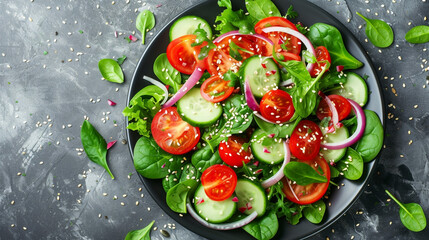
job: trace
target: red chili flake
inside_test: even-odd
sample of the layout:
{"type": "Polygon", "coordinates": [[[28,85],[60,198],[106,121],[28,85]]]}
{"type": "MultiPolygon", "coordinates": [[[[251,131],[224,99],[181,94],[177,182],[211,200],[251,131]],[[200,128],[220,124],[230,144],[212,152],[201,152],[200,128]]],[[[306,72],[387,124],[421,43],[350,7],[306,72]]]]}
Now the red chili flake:
{"type": "Polygon", "coordinates": [[[161,167],[161,168],[165,168],[166,164],[164,163],[161,167]]]}
{"type": "Polygon", "coordinates": [[[264,153],[272,153],[267,149],[269,148],[264,147],[263,150],[264,153]]]}
{"type": "Polygon", "coordinates": [[[254,166],[258,166],[259,165],[259,161],[255,161],[253,164],[254,166]]]}
{"type": "Polygon", "coordinates": [[[336,67],[337,72],[339,72],[343,71],[344,67],[343,65],[340,65],[336,67]]]}
{"type": "Polygon", "coordinates": [[[135,36],[131,35],[129,35],[129,39],[133,42],[136,42],[138,40],[135,36]]]}
{"type": "Polygon", "coordinates": [[[339,122],[337,123],[337,127],[341,128],[343,125],[343,123],[339,122]]]}
{"type": "Polygon", "coordinates": [[[276,72],[276,70],[272,70],[271,73],[271,74],[275,74],[276,72]]]}
{"type": "Polygon", "coordinates": [[[204,199],[203,198],[199,198],[196,204],[198,204],[196,205],[200,204],[204,202],[204,199]]]}
{"type": "Polygon", "coordinates": [[[268,135],[267,136],[267,137],[272,138],[276,135],[273,133],[268,135]]]}
{"type": "Polygon", "coordinates": [[[107,144],[107,151],[109,149],[114,145],[116,145],[114,144],[118,141],[114,140],[116,141],[112,141],[107,144]]]}
{"type": "Polygon", "coordinates": [[[335,131],[335,127],[334,126],[330,126],[327,131],[327,133],[333,133],[335,131]]]}
{"type": "Polygon", "coordinates": [[[231,200],[234,202],[238,202],[238,198],[236,197],[235,197],[231,200]]]}
{"type": "Polygon", "coordinates": [[[246,203],[246,206],[247,210],[251,210],[252,208],[252,207],[250,203],[246,203]]]}
{"type": "Polygon", "coordinates": [[[266,64],[265,63],[261,63],[261,65],[264,69],[267,68],[266,64]]]}
{"type": "Polygon", "coordinates": [[[330,161],[330,165],[333,166],[335,165],[335,162],[334,161],[330,161]]]}
{"type": "Polygon", "coordinates": [[[267,77],[271,75],[272,73],[269,71],[264,74],[267,76],[267,77]]]}
{"type": "Polygon", "coordinates": [[[109,99],[108,98],[108,103],[110,106],[114,106],[117,104],[115,102],[109,99]]]}
{"type": "Polygon", "coordinates": [[[238,210],[242,213],[243,213],[248,209],[245,207],[240,207],[238,210]]]}
{"type": "Polygon", "coordinates": [[[156,8],[158,8],[162,6],[162,4],[158,4],[157,6],[156,4],[156,8]]]}
{"type": "Polygon", "coordinates": [[[170,85],[165,85],[166,89],[169,90],[170,85]]]}
{"type": "Polygon", "coordinates": [[[255,171],[255,174],[258,174],[262,172],[264,170],[261,169],[259,169],[255,171]]]}
{"type": "Polygon", "coordinates": [[[278,44],[283,44],[284,43],[283,39],[279,38],[278,44]]]}

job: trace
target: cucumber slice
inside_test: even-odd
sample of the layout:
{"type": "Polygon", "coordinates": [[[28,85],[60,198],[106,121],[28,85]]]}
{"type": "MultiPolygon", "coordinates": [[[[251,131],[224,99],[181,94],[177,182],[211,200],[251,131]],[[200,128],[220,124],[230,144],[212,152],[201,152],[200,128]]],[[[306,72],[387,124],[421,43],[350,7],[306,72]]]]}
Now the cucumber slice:
{"type": "Polygon", "coordinates": [[[210,40],[212,37],[212,31],[210,26],[207,21],[200,17],[189,15],[190,16],[185,16],[180,18],[174,22],[170,29],[169,33],[170,41],[172,41],[177,38],[184,35],[194,34],[194,31],[199,27],[207,32],[207,36],[210,40]]]}
{"type": "MultiPolygon", "coordinates": [[[[332,143],[339,142],[345,140],[349,137],[349,133],[348,129],[344,126],[343,127],[336,129],[336,131],[332,133],[326,133],[327,129],[323,127],[320,127],[321,130],[324,136],[324,141],[326,141],[326,143],[332,143]]],[[[342,159],[345,154],[346,154],[347,148],[340,149],[336,150],[332,150],[324,149],[322,148],[320,152],[327,162],[337,162],[342,159]]]]}
{"type": "Polygon", "coordinates": [[[238,179],[235,191],[238,199],[238,209],[246,209],[244,213],[248,215],[255,211],[256,211],[259,217],[265,214],[267,202],[267,197],[264,190],[259,183],[253,182],[248,179],[238,179]]]}
{"type": "Polygon", "coordinates": [[[332,91],[331,94],[335,94],[343,96],[343,97],[351,99],[358,103],[360,106],[364,106],[367,103],[368,99],[368,90],[367,85],[365,81],[362,77],[355,73],[351,72],[348,72],[344,74],[348,75],[347,76],[347,83],[343,84],[342,88],[332,91]]]}
{"type": "Polygon", "coordinates": [[[186,93],[177,103],[178,111],[182,118],[184,120],[189,123],[193,126],[200,127],[206,127],[211,125],[215,123],[217,119],[221,116],[222,112],[222,106],[219,104],[210,102],[206,100],[201,96],[199,88],[193,88],[186,93]]]}
{"type": "Polygon", "coordinates": [[[237,206],[236,202],[233,202],[232,199],[235,196],[232,196],[226,200],[222,201],[215,201],[210,199],[206,194],[201,184],[200,184],[195,193],[193,201],[196,210],[199,215],[204,219],[209,222],[214,223],[219,223],[224,222],[231,218],[234,214],[236,212],[237,206]],[[204,199],[202,200],[199,199],[204,199]]]}
{"type": "Polygon", "coordinates": [[[276,63],[272,59],[268,58],[262,58],[258,56],[252,56],[245,61],[243,68],[243,80],[248,79],[253,95],[256,97],[262,98],[266,92],[270,91],[278,86],[280,80],[280,76],[279,69],[276,63]]]}
{"type": "Polygon", "coordinates": [[[253,134],[251,138],[251,150],[253,155],[260,161],[269,164],[276,164],[281,163],[284,159],[284,153],[283,142],[281,138],[269,138],[267,133],[261,129],[257,129],[253,134]],[[269,152],[271,153],[264,152],[264,148],[269,152]]]}

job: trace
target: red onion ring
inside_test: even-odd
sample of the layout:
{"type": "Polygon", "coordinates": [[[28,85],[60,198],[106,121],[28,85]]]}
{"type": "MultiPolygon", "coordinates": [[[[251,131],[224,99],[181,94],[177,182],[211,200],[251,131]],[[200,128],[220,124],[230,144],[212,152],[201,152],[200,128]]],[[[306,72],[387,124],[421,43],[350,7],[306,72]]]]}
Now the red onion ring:
{"type": "Polygon", "coordinates": [[[143,79],[157,86],[163,90],[165,95],[163,100],[160,104],[162,105],[167,101],[168,97],[168,91],[164,84],[163,84],[160,82],[152,78],[147,76],[143,76],[143,79]]]}
{"type": "Polygon", "coordinates": [[[235,31],[231,31],[221,35],[214,40],[213,39],[213,43],[218,43],[227,37],[234,36],[250,36],[261,39],[262,40],[266,42],[271,45],[274,45],[272,41],[266,37],[259,34],[243,34],[238,32],[240,31],[236,30],[235,31]]]}
{"type": "Polygon", "coordinates": [[[230,230],[240,228],[248,224],[255,219],[258,215],[256,211],[252,212],[251,214],[244,218],[235,222],[219,224],[216,224],[210,223],[205,220],[198,215],[193,208],[190,203],[185,204],[189,213],[194,219],[205,227],[217,230],[230,230]]]}
{"type": "Polygon", "coordinates": [[[260,107],[258,103],[252,93],[248,79],[246,77],[245,82],[244,94],[245,96],[246,102],[249,108],[253,111],[259,112],[260,111],[260,107]]]}
{"type": "Polygon", "coordinates": [[[197,66],[194,71],[184,85],[179,89],[177,93],[166,102],[162,107],[163,109],[172,106],[188,92],[191,88],[195,86],[202,76],[205,70],[204,61],[201,61],[201,63],[197,65],[197,66]]]}
{"type": "Polygon", "coordinates": [[[338,111],[337,110],[333,103],[323,92],[319,91],[318,94],[321,97],[325,100],[332,114],[331,121],[332,119],[333,126],[332,124],[333,129],[330,131],[335,131],[335,127],[338,127],[339,119],[338,111]]]}
{"type": "Polygon", "coordinates": [[[324,148],[334,150],[342,149],[350,146],[357,142],[362,136],[363,136],[366,124],[366,119],[363,110],[359,104],[354,101],[350,99],[347,99],[350,103],[355,114],[357,118],[357,128],[353,135],[351,136],[347,139],[340,142],[332,143],[323,143],[322,141],[321,147],[324,148]]]}
{"type": "Polygon", "coordinates": [[[289,144],[289,140],[286,140],[284,143],[284,154],[285,152],[284,160],[279,170],[271,177],[263,181],[261,184],[263,188],[267,188],[275,184],[279,181],[284,177],[284,171],[283,171],[287,163],[289,163],[291,154],[290,153],[289,144]]]}
{"type": "MultiPolygon", "coordinates": [[[[315,56],[316,56],[316,54],[313,46],[309,39],[304,35],[297,31],[290,28],[284,27],[268,27],[261,30],[267,33],[272,32],[282,32],[293,36],[298,38],[306,46],[307,50],[315,56]]],[[[307,65],[307,69],[310,73],[311,72],[315,65],[314,63],[310,63],[307,65]]]]}

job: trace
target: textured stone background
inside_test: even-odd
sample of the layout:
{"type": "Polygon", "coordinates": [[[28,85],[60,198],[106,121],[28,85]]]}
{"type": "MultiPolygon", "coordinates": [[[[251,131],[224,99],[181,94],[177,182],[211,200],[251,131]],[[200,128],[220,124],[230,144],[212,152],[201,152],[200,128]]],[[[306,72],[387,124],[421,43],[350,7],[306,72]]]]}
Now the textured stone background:
{"type": "MultiPolygon", "coordinates": [[[[0,0],[0,217],[0,239],[122,239],[128,231],[146,226],[151,220],[156,220],[155,227],[169,231],[172,239],[200,239],[201,237],[185,229],[162,212],[146,191],[135,173],[127,146],[120,143],[125,137],[124,119],[121,113],[126,104],[126,97],[132,74],[145,47],[138,42],[129,44],[122,38],[136,31],[134,22],[138,9],[150,9],[156,16],[157,24],[147,37],[147,42],[170,20],[183,10],[202,0],[101,1],[0,0]],[[109,152],[109,164],[117,179],[112,181],[105,171],[88,160],[85,154],[80,153],[79,127],[84,117],[88,117],[104,137],[119,141],[109,152]],[[124,55],[128,57],[122,66],[127,81],[121,85],[102,81],[97,65],[100,58],[115,58],[124,55]],[[108,97],[119,104],[114,107],[107,105],[108,97]],[[114,30],[122,35],[115,39],[114,30]]],[[[428,44],[412,45],[403,40],[407,30],[416,25],[428,24],[429,6],[425,0],[370,0],[324,1],[310,0],[332,14],[353,32],[371,57],[381,82],[388,115],[385,146],[377,170],[362,196],[342,218],[313,239],[424,239],[429,230],[417,233],[406,230],[400,222],[397,205],[389,201],[383,189],[388,189],[402,201],[420,203],[428,216],[429,211],[428,160],[429,147],[428,142],[429,116],[427,96],[428,44]],[[391,24],[395,33],[395,43],[390,47],[380,51],[365,40],[363,21],[355,15],[356,10],[370,17],[382,19],[391,24]]],[[[164,239],[158,231],[153,231],[151,239],[164,239]]]]}

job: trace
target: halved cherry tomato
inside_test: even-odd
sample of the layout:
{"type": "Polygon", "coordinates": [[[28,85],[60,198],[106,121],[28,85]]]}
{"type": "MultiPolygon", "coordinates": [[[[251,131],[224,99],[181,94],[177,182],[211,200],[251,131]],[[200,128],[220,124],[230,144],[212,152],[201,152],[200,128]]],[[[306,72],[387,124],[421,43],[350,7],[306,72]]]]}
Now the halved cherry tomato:
{"type": "Polygon", "coordinates": [[[309,120],[302,120],[295,128],[290,138],[290,145],[289,143],[291,153],[297,158],[305,161],[309,161],[315,158],[319,153],[322,137],[322,132],[317,124],[309,120]]]}
{"type": "MultiPolygon", "coordinates": [[[[287,199],[295,203],[303,205],[313,203],[321,199],[326,192],[329,185],[330,175],[330,170],[329,165],[326,161],[322,156],[318,156],[309,162],[305,161],[308,164],[314,169],[321,175],[325,176],[327,178],[327,182],[323,183],[314,183],[304,186],[299,185],[289,182],[298,199],[296,199],[291,190],[287,182],[285,182],[290,180],[282,179],[283,183],[283,191],[286,195],[287,199]]],[[[304,162],[303,160],[297,160],[300,162],[304,162]]]]}
{"type": "Polygon", "coordinates": [[[214,43],[217,47],[211,50],[208,55],[206,62],[207,70],[212,76],[217,75],[221,76],[229,70],[231,70],[236,73],[244,60],[253,55],[257,53],[253,41],[244,36],[231,36],[225,38],[218,43],[214,43]],[[242,58],[243,59],[239,61],[230,56],[230,42],[234,43],[239,47],[238,51],[242,58]],[[244,51],[240,49],[246,49],[244,51]]]}
{"type": "MultiPolygon", "coordinates": [[[[339,122],[340,121],[344,119],[350,114],[351,110],[351,105],[347,99],[339,95],[329,95],[328,97],[333,103],[338,113],[339,122]]],[[[322,99],[318,105],[316,114],[319,120],[323,120],[326,117],[332,117],[332,114],[330,110],[328,105],[324,99],[322,99]]]]}
{"type": "Polygon", "coordinates": [[[248,163],[251,158],[251,150],[249,145],[245,146],[246,141],[245,139],[235,135],[229,136],[227,141],[223,140],[219,145],[219,154],[222,160],[227,164],[231,166],[238,167],[243,166],[243,162],[248,163]]]}
{"type": "Polygon", "coordinates": [[[169,107],[162,110],[157,113],[152,121],[151,128],[152,134],[156,143],[165,151],[169,153],[177,155],[184,154],[190,151],[195,147],[198,142],[200,138],[200,131],[198,127],[193,127],[188,123],[182,120],[178,112],[176,107],[169,107]]]}
{"type": "Polygon", "coordinates": [[[203,173],[201,177],[201,182],[203,187],[206,194],[211,200],[218,201],[222,201],[227,199],[234,193],[237,182],[237,176],[233,169],[227,166],[218,164],[210,167],[206,169],[203,173]]]}
{"type": "MultiPolygon", "coordinates": [[[[275,46],[275,52],[287,52],[295,54],[295,55],[299,55],[301,50],[301,43],[299,39],[295,37],[288,34],[276,32],[266,33],[261,30],[264,28],[273,26],[286,27],[298,31],[295,25],[291,22],[285,18],[273,16],[274,17],[268,17],[261,20],[255,25],[255,32],[262,35],[267,37],[272,40],[275,46]]],[[[268,45],[264,44],[260,44],[262,51],[262,55],[267,56],[272,55],[272,47],[268,45]]]]}
{"type": "Polygon", "coordinates": [[[261,101],[260,106],[261,115],[265,118],[273,122],[279,123],[283,123],[291,119],[295,111],[295,109],[293,105],[291,96],[286,92],[282,90],[271,90],[264,95],[261,101]]]}
{"type": "Polygon", "coordinates": [[[197,67],[197,63],[204,61],[198,59],[198,55],[200,51],[203,46],[208,44],[205,42],[198,46],[191,46],[196,40],[196,35],[185,35],[176,39],[169,43],[166,54],[168,59],[170,63],[174,68],[180,72],[188,75],[192,74],[196,67],[197,67]]]}
{"type": "MultiPolygon", "coordinates": [[[[317,56],[315,56],[318,62],[326,60],[330,63],[331,63],[331,58],[329,53],[325,46],[320,46],[315,49],[316,55],[317,56]]],[[[316,63],[315,67],[314,67],[310,73],[312,77],[316,77],[322,70],[324,66],[325,68],[326,63],[316,63]]]]}
{"type": "Polygon", "coordinates": [[[205,80],[200,89],[202,97],[208,101],[215,103],[218,102],[222,101],[229,97],[232,93],[234,89],[235,88],[228,85],[230,81],[226,81],[221,78],[220,76],[216,75],[205,80]]]}

